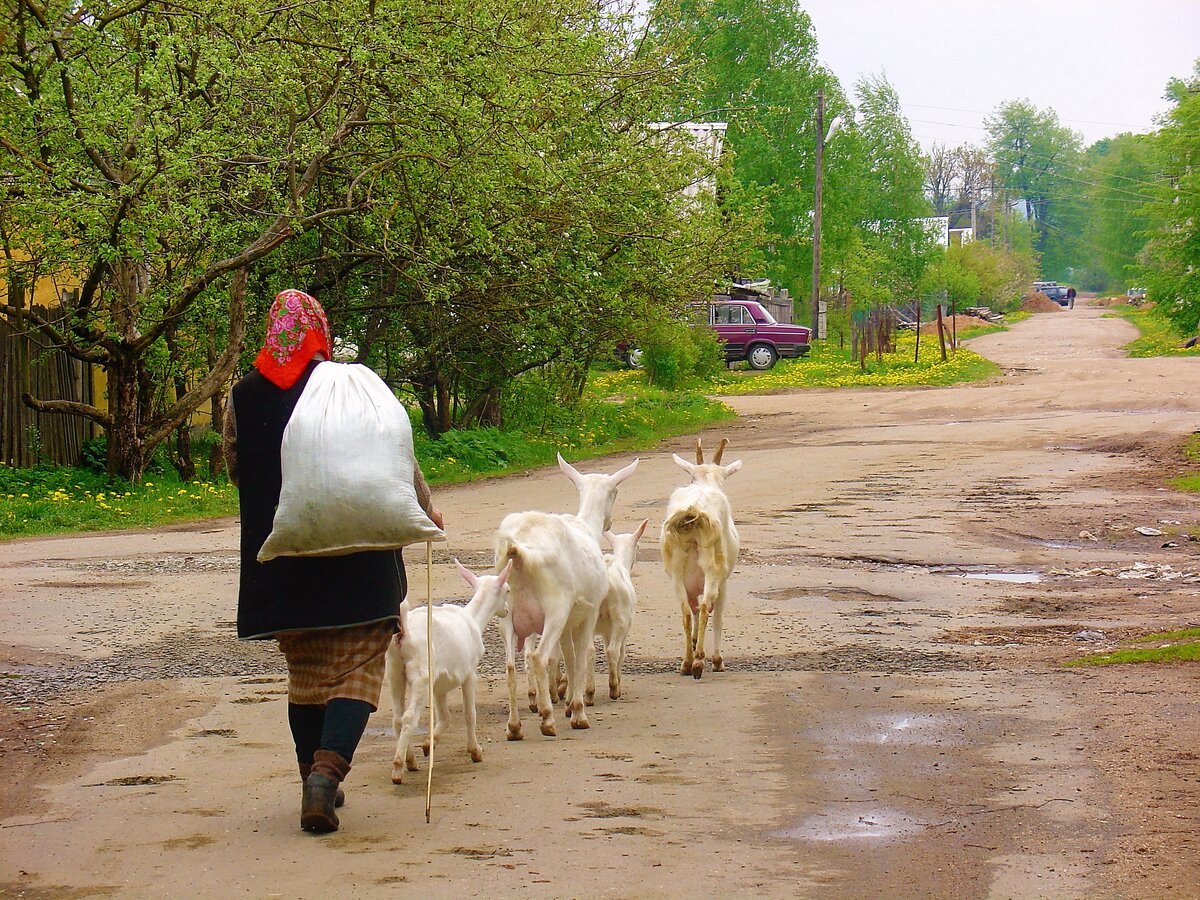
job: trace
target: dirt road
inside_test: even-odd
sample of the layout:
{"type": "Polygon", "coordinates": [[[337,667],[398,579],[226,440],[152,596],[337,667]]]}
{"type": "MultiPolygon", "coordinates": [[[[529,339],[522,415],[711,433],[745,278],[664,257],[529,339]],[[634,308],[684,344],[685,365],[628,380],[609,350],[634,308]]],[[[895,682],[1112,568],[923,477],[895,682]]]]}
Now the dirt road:
{"type": "MultiPolygon", "coordinates": [[[[523,743],[505,742],[502,665],[493,639],[479,712],[486,759],[470,764],[457,720],[439,754],[432,825],[424,824],[423,780],[392,787],[390,708],[376,714],[353,765],[341,832],[320,838],[297,829],[299,785],[289,760],[280,659],[269,647],[235,642],[236,522],[216,522],[177,531],[22,541],[0,545],[3,722],[0,762],[0,893],[30,897],[379,896],[410,886],[426,896],[1194,897],[1200,880],[1200,683],[1194,667],[1071,669],[1060,664],[1134,633],[1200,623],[1200,543],[1168,539],[1200,521],[1200,501],[1160,487],[1184,436],[1200,426],[1200,360],[1126,360],[1132,327],[1080,305],[975,341],[973,347],[1005,368],[988,384],[948,389],[806,392],[735,400],[741,419],[705,440],[726,436],[745,467],[728,484],[744,542],[726,616],[725,671],[695,681],[675,675],[681,638],[655,540],[647,538],[634,574],[640,598],[623,701],[598,700],[590,730],[543,739],[528,721],[523,743]]],[[[574,508],[571,484],[551,470],[440,491],[455,554],[477,568],[487,564],[493,528],[508,510],[574,508]]],[[[669,490],[683,478],[669,458],[682,439],[648,453],[617,501],[616,526],[628,530],[647,515],[656,534],[669,490]]],[[[435,561],[435,598],[463,595],[444,552],[435,561]]],[[[422,585],[420,553],[408,552],[414,583],[422,585]]],[[[611,472],[628,457],[594,463],[611,472]]]]}

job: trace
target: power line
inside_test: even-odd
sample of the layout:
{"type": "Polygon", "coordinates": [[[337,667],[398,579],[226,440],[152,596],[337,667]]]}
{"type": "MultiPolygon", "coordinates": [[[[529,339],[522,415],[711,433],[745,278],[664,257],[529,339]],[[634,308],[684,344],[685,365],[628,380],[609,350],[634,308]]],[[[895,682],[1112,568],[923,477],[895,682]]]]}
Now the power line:
{"type": "MultiPolygon", "coordinates": [[[[950,111],[990,115],[994,114],[995,110],[990,111],[909,103],[901,100],[901,106],[946,111],[950,111]]],[[[1137,128],[1141,126],[1114,122],[1073,118],[1060,117],[1060,121],[1065,122],[1069,121],[1087,124],[1108,125],[1126,128],[1137,128]]],[[[949,124],[947,123],[928,123],[932,124],[949,124]]]]}

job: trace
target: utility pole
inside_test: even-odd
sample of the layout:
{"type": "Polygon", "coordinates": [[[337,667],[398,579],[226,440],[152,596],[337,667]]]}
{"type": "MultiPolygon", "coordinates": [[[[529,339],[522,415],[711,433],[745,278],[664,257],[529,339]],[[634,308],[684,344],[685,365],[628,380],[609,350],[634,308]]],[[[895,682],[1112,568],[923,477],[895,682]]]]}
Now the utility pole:
{"type": "Polygon", "coordinates": [[[990,240],[990,245],[994,250],[996,243],[996,230],[997,224],[996,220],[997,210],[997,196],[995,182],[994,171],[991,180],[992,218],[990,240]]]}
{"type": "Polygon", "coordinates": [[[814,197],[813,242],[812,303],[812,333],[810,339],[815,341],[819,336],[820,266],[821,219],[822,213],[823,151],[825,138],[824,121],[824,91],[820,88],[817,97],[815,170],[814,197]]]}

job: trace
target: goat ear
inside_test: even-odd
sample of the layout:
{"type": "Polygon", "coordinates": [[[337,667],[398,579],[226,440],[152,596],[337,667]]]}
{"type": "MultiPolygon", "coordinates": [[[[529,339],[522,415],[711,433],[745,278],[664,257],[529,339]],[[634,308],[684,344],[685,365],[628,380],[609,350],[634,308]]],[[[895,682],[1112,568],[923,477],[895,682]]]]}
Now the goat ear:
{"type": "Polygon", "coordinates": [[[511,572],[513,564],[513,561],[510,559],[505,566],[497,576],[497,588],[502,588],[505,584],[511,572]]]}
{"type": "Polygon", "coordinates": [[[641,539],[649,523],[649,519],[645,518],[634,533],[635,544],[641,539]]]}
{"type": "Polygon", "coordinates": [[[742,468],[742,460],[736,460],[724,467],[725,475],[728,476],[733,474],[742,468]]]}
{"type": "Polygon", "coordinates": [[[674,460],[677,465],[690,475],[694,474],[694,468],[693,464],[684,459],[677,454],[672,454],[674,460]]]}
{"type": "Polygon", "coordinates": [[[472,572],[464,566],[461,563],[456,557],[454,563],[460,575],[466,583],[474,589],[478,583],[478,577],[472,572]]]}
{"type": "Polygon", "coordinates": [[[560,469],[574,484],[578,485],[581,475],[577,470],[564,460],[560,452],[557,456],[560,469]]]}
{"type": "Polygon", "coordinates": [[[640,458],[635,458],[631,463],[616,472],[611,477],[617,484],[621,483],[635,472],[640,461],[640,458]]]}

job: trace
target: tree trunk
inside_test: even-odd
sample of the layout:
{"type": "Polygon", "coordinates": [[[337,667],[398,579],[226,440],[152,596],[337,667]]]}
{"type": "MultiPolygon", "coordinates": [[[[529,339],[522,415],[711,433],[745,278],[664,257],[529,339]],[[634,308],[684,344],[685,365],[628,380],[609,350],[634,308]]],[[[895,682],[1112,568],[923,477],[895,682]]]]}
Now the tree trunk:
{"type": "Polygon", "coordinates": [[[210,400],[211,417],[216,435],[216,439],[211,450],[208,467],[208,473],[211,478],[216,478],[225,471],[225,461],[222,441],[224,417],[224,405],[221,393],[215,393],[210,400]]]}
{"type": "MultiPolygon", "coordinates": [[[[186,419],[177,426],[175,437],[175,450],[171,461],[184,481],[192,481],[196,476],[196,467],[192,450],[190,422],[186,419]]],[[[174,379],[175,395],[176,399],[182,398],[187,392],[187,382],[183,372],[183,363],[177,339],[177,325],[173,324],[164,331],[164,336],[175,373],[174,379]]]]}
{"type": "Polygon", "coordinates": [[[131,482],[140,481],[146,465],[144,446],[139,432],[141,381],[136,362],[122,355],[114,357],[107,369],[111,424],[106,433],[107,441],[106,469],[109,476],[120,476],[131,482]]]}
{"type": "MultiPolygon", "coordinates": [[[[213,445],[209,458],[208,471],[210,477],[215,478],[225,470],[225,461],[223,452],[224,396],[219,390],[210,397],[210,407],[212,426],[217,438],[213,445]]],[[[210,323],[205,348],[207,366],[210,371],[217,367],[218,356],[216,346],[215,323],[210,323]]]]}

